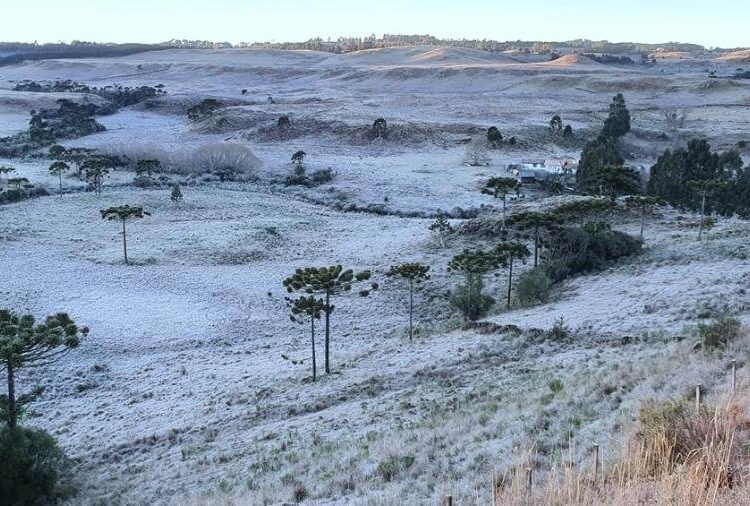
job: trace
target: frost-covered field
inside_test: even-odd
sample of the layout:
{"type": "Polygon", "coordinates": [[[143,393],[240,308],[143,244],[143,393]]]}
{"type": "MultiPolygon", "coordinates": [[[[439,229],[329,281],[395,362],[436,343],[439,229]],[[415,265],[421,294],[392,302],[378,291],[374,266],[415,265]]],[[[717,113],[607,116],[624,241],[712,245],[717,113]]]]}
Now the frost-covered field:
{"type": "MultiPolygon", "coordinates": [[[[521,333],[464,331],[444,296],[459,280],[445,271],[450,257],[473,243],[459,236],[443,246],[429,230],[430,217],[405,218],[397,213],[434,213],[494,204],[478,190],[484,180],[523,158],[579,155],[580,145],[561,146],[549,140],[545,125],[556,112],[579,133],[598,127],[614,92],[625,92],[636,132],[625,139],[637,164],[647,165],[672,142],[659,137],[665,107],[689,107],[686,123],[671,137],[679,141],[702,132],[720,149],[745,138],[750,117],[749,81],[707,80],[704,68],[732,69],[721,62],[618,68],[583,60],[524,64],[510,57],[456,49],[414,48],[339,55],[275,51],[162,51],[113,59],[42,61],[0,68],[0,136],[26,128],[26,109],[44,107],[60,95],[9,91],[20,80],[71,79],[93,85],[165,85],[169,94],[157,108],[132,107],[99,119],[108,131],[64,143],[108,151],[149,150],[179,159],[180,152],[224,140],[249,146],[263,163],[248,183],[195,182],[183,186],[184,203],[172,205],[168,188],[142,190],[131,186],[133,173],[117,171],[106,182],[102,196],[80,191],[81,183],[66,177],[67,194],[56,196],[57,180],[46,173],[47,160],[0,160],[16,167],[19,175],[48,186],[54,195],[0,207],[0,305],[40,315],[65,310],[92,330],[80,347],[52,366],[20,377],[21,387],[42,382],[48,389],[28,422],[51,431],[80,467],[81,493],[75,501],[86,504],[159,504],[234,500],[241,504],[288,503],[302,486],[311,503],[434,504],[449,493],[465,505],[488,502],[490,473],[507,469],[520,454],[533,447],[541,460],[561,453],[573,432],[582,462],[595,442],[614,448],[642,399],[687,393],[699,382],[711,393],[725,388],[727,360],[747,358],[747,339],[722,356],[709,358],[691,351],[698,315],[707,310],[729,310],[747,324],[750,320],[750,226],[739,219],[720,220],[706,244],[696,243],[695,216],[665,209],[646,226],[646,252],[598,274],[577,277],[558,286],[550,303],[529,309],[495,310],[487,321],[518,326],[521,333]],[[310,383],[308,329],[289,322],[281,281],[298,267],[336,264],[373,271],[380,286],[370,297],[342,296],[333,315],[332,374],[310,383]],[[430,264],[433,275],[418,298],[418,336],[413,343],[407,337],[404,287],[383,275],[390,265],[408,261],[430,264]],[[488,167],[466,167],[462,142],[491,125],[522,140],[519,146],[493,153],[488,167]],[[233,102],[227,117],[248,124],[209,133],[190,127],[183,109],[209,96],[233,102]],[[298,148],[306,151],[309,170],[333,167],[336,179],[315,189],[286,188],[276,181],[290,172],[289,158],[298,148]],[[123,265],[118,224],[101,220],[99,209],[119,204],[141,205],[153,215],[128,224],[130,266],[123,265]],[[282,114],[296,123],[317,120],[307,135],[287,140],[264,140],[256,128],[273,126],[282,114]],[[390,141],[362,144],[346,130],[367,127],[380,116],[405,134],[390,141]],[[553,343],[533,339],[534,329],[548,330],[561,315],[577,337],[572,343],[553,343]],[[344,204],[382,206],[389,214],[341,211],[344,204]],[[553,396],[547,383],[556,378],[565,386],[553,396]],[[390,476],[387,465],[403,465],[390,476]]],[[[613,227],[637,235],[638,221],[619,217],[613,227]]],[[[487,284],[499,300],[506,287],[501,277],[487,284]]],[[[539,202],[531,195],[516,207],[534,208],[539,202]]]]}

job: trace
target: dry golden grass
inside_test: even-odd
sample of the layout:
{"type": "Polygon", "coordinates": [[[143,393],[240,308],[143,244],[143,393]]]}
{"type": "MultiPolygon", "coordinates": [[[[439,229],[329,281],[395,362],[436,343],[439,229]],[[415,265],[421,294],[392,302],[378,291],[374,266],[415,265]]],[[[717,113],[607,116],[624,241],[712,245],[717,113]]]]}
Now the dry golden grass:
{"type": "Polygon", "coordinates": [[[733,504],[750,504],[750,481],[747,476],[750,460],[745,448],[750,435],[750,420],[747,416],[746,399],[733,396],[715,407],[702,406],[698,409],[687,401],[647,402],[641,407],[638,430],[627,439],[616,462],[597,472],[595,463],[587,469],[573,467],[567,462],[560,462],[539,480],[534,480],[534,474],[543,472],[528,466],[532,459],[528,457],[509,475],[494,479],[493,505],[617,505],[664,504],[686,506],[733,504]]]}

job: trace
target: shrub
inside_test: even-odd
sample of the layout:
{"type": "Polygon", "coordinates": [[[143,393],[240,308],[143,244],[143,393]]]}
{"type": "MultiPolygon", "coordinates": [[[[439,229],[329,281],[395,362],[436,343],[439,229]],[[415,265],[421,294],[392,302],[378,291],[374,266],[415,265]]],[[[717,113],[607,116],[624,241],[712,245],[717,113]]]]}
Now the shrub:
{"type": "Polygon", "coordinates": [[[300,503],[309,497],[309,493],[305,485],[301,482],[295,482],[293,489],[292,498],[295,503],[300,503]]]}
{"type": "Polygon", "coordinates": [[[549,298],[552,282],[546,273],[543,268],[536,267],[524,272],[519,276],[515,286],[515,296],[517,304],[521,306],[530,306],[546,302],[549,298]]]}
{"type": "Polygon", "coordinates": [[[40,186],[29,188],[10,188],[0,192],[0,205],[18,202],[30,198],[44,196],[48,196],[49,194],[47,190],[40,186]]]}
{"type": "Polygon", "coordinates": [[[308,176],[306,169],[303,165],[294,165],[293,173],[285,178],[284,183],[287,186],[298,186],[315,187],[329,182],[333,180],[336,174],[331,168],[314,171],[308,176]]]}
{"type": "Polygon", "coordinates": [[[133,185],[138,188],[149,188],[155,186],[156,183],[154,179],[150,177],[141,175],[142,176],[136,176],[133,180],[133,185]]]}
{"type": "Polygon", "coordinates": [[[4,426],[0,431],[0,496],[2,504],[40,504],[53,503],[73,494],[74,490],[64,479],[70,464],[52,436],[43,431],[18,427],[11,429],[4,426]]]}
{"type": "Polygon", "coordinates": [[[475,321],[486,315],[489,310],[495,302],[493,298],[483,293],[484,285],[482,278],[478,275],[469,275],[467,279],[466,283],[458,286],[455,292],[451,295],[450,300],[451,305],[460,311],[465,320],[471,321],[475,321]]]}
{"type": "Polygon", "coordinates": [[[724,316],[716,319],[712,322],[708,324],[700,323],[698,326],[698,332],[701,338],[704,348],[708,349],[712,349],[726,346],[731,341],[739,337],[741,329],[741,322],[736,318],[724,316]]]}
{"type": "Polygon", "coordinates": [[[554,379],[553,379],[548,382],[548,386],[552,393],[556,395],[557,394],[563,390],[564,386],[563,382],[556,378],[554,379]]]}
{"type": "Polygon", "coordinates": [[[545,267],[546,273],[553,282],[558,282],[576,274],[605,269],[611,261],[640,252],[642,243],[639,239],[618,231],[613,231],[599,223],[590,223],[582,228],[570,227],[565,227],[558,230],[551,236],[547,251],[549,260],[545,267]]]}
{"type": "Polygon", "coordinates": [[[198,174],[209,173],[216,174],[222,180],[244,180],[249,179],[260,165],[260,161],[249,148],[244,145],[226,142],[220,142],[200,146],[187,156],[182,164],[184,168],[177,173],[184,172],[190,174],[198,174]]]}
{"type": "Polygon", "coordinates": [[[551,329],[548,333],[548,338],[553,341],[568,341],[571,336],[571,331],[569,327],[566,323],[562,315],[556,319],[551,329]]]}
{"type": "Polygon", "coordinates": [[[315,171],[311,174],[310,179],[311,183],[315,186],[327,183],[331,181],[335,178],[336,173],[330,168],[315,171]]]}
{"type": "Polygon", "coordinates": [[[413,455],[406,455],[404,456],[393,456],[379,462],[377,469],[378,474],[382,477],[385,482],[390,482],[400,473],[408,469],[413,465],[415,458],[413,455]]]}

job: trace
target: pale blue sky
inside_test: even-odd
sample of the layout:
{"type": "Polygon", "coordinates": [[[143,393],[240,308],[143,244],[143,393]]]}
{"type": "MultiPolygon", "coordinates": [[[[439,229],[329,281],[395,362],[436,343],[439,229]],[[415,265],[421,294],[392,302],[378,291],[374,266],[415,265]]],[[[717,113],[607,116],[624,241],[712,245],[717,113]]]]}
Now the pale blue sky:
{"type": "Polygon", "coordinates": [[[750,0],[631,0],[614,2],[610,0],[431,0],[48,0],[2,0],[0,7],[0,40],[45,42],[76,39],[109,42],[157,42],[177,38],[236,42],[245,41],[296,41],[318,36],[325,38],[343,35],[359,36],[375,33],[431,34],[440,37],[488,38],[499,40],[560,40],[583,38],[617,41],[655,42],[678,41],[725,47],[750,46],[750,0]]]}

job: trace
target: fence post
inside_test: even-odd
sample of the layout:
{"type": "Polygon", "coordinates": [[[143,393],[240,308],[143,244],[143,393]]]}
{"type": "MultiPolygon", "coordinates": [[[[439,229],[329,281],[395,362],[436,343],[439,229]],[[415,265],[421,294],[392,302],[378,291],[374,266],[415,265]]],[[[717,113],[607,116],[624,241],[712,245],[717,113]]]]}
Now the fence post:
{"type": "Polygon", "coordinates": [[[736,360],[732,360],[731,362],[732,366],[732,393],[734,394],[736,391],[737,369],[736,371],[736,360]]]}
{"type": "MultiPolygon", "coordinates": [[[[446,505],[449,506],[453,506],[453,503],[452,496],[450,495],[446,497],[446,505]]],[[[494,500],[493,501],[494,503],[494,500]]]]}
{"type": "Polygon", "coordinates": [[[595,444],[594,447],[594,483],[596,483],[598,479],[600,460],[599,456],[600,446],[599,444],[595,444]]]}
{"type": "Polygon", "coordinates": [[[530,467],[526,469],[527,475],[527,492],[530,496],[532,491],[533,471],[531,467],[530,467]]]}
{"type": "Polygon", "coordinates": [[[699,411],[700,407],[701,395],[701,386],[700,384],[696,386],[695,393],[695,401],[696,411],[699,411]]]}

